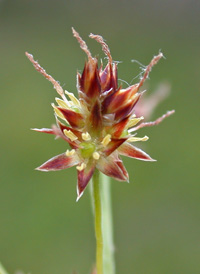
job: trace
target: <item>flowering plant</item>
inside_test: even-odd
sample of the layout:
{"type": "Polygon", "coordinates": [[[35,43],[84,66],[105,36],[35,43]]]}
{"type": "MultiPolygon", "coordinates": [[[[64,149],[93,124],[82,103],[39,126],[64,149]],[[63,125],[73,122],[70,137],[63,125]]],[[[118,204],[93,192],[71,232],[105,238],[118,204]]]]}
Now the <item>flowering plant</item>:
{"type": "Polygon", "coordinates": [[[108,176],[120,181],[129,181],[128,173],[120,157],[121,155],[145,161],[154,161],[148,154],[131,144],[140,141],[148,141],[148,136],[137,137],[135,132],[139,129],[143,127],[157,124],[165,118],[173,113],[173,111],[168,112],[154,122],[149,122],[142,123],[143,116],[137,118],[134,112],[134,108],[143,93],[140,89],[147,78],[153,66],[164,56],[160,53],[152,59],[150,63],[145,69],[144,74],[139,83],[132,85],[125,89],[118,85],[117,68],[117,62],[114,62],[111,56],[109,48],[101,36],[90,34],[90,38],[94,39],[99,42],[108,60],[107,64],[104,68],[102,63],[98,67],[98,59],[92,56],[86,44],[75,30],[72,29],[74,36],[78,41],[82,50],[87,54],[88,60],[87,60],[82,74],[77,73],[77,80],[78,100],[73,93],[63,90],[59,83],[51,76],[34,60],[32,55],[26,52],[26,55],[38,71],[51,82],[61,98],[56,98],[57,105],[53,104],[57,125],[54,125],[50,128],[34,129],[34,130],[54,135],[65,140],[71,148],[47,161],[36,169],[43,171],[53,171],[60,170],[75,166],[78,174],[77,191],[77,200],[81,197],[91,178],[94,177],[94,192],[97,246],[97,274],[103,273],[103,260],[102,249],[103,243],[101,227],[101,209],[98,179],[98,171],[108,176]]]}

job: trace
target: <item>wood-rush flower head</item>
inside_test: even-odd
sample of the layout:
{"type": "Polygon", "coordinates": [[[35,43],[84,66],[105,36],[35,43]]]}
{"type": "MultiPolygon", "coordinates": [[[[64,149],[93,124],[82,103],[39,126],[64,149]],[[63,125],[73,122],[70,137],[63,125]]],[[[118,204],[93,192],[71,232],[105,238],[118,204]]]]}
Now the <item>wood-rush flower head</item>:
{"type": "Polygon", "coordinates": [[[109,60],[104,68],[102,64],[99,68],[97,58],[92,56],[86,44],[75,30],[72,29],[74,36],[78,41],[82,50],[87,54],[88,60],[87,60],[82,74],[77,73],[77,78],[78,100],[73,93],[63,90],[59,83],[55,80],[34,60],[32,55],[26,52],[26,55],[38,71],[51,82],[61,98],[56,98],[57,105],[52,105],[54,109],[57,123],[57,126],[53,125],[51,129],[44,128],[35,130],[41,132],[52,134],[65,140],[71,148],[63,153],[52,158],[37,168],[37,170],[46,171],[52,171],[65,169],[76,165],[78,174],[77,193],[78,195],[77,200],[81,197],[96,168],[106,175],[121,181],[129,181],[128,174],[120,158],[120,155],[146,161],[154,161],[148,154],[132,145],[133,142],[149,140],[147,136],[140,138],[135,136],[134,132],[139,128],[160,123],[166,117],[172,114],[173,111],[169,112],[154,122],[146,123],[139,123],[144,117],[136,117],[134,113],[134,108],[143,93],[139,91],[152,68],[163,56],[161,53],[154,57],[146,68],[140,82],[125,89],[118,85],[117,70],[117,63],[113,61],[108,47],[101,36],[90,34],[90,38],[95,39],[102,47],[103,51],[109,60]]]}

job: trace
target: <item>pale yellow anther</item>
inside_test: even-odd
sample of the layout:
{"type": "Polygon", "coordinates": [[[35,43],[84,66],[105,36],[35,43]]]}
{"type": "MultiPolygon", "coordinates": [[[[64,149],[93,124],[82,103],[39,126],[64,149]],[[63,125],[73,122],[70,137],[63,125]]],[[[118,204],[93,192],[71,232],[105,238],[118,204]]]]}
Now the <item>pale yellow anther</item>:
{"type": "Polygon", "coordinates": [[[131,118],[128,124],[128,128],[132,127],[139,123],[140,121],[144,119],[144,117],[142,116],[138,118],[131,118]]]}
{"type": "Polygon", "coordinates": [[[56,106],[53,104],[52,103],[52,107],[53,107],[55,112],[58,117],[66,121],[65,117],[63,115],[60,110],[58,110],[56,106]]]}
{"type": "Polygon", "coordinates": [[[71,156],[75,154],[75,150],[73,148],[71,151],[69,150],[66,151],[66,156],[71,156]]]}
{"type": "Polygon", "coordinates": [[[95,152],[93,153],[93,157],[95,160],[99,160],[100,156],[101,155],[97,152],[95,152]]]}
{"type": "Polygon", "coordinates": [[[69,102],[68,101],[64,101],[59,98],[55,98],[56,101],[59,106],[67,109],[69,108],[69,102]]]}
{"type": "Polygon", "coordinates": [[[78,137],[70,130],[64,129],[64,131],[63,131],[66,136],[72,141],[74,141],[78,139],[78,137]]]}
{"type": "Polygon", "coordinates": [[[85,141],[90,141],[91,139],[91,137],[89,133],[87,131],[86,133],[82,133],[82,139],[85,141]]]}
{"type": "Polygon", "coordinates": [[[80,107],[80,103],[78,99],[74,96],[74,94],[67,91],[65,91],[65,92],[71,100],[75,106],[76,106],[80,107]]]}
{"type": "Polygon", "coordinates": [[[131,137],[126,141],[131,142],[144,141],[146,141],[150,138],[148,136],[140,137],[142,138],[133,136],[131,137]]]}
{"type": "Polygon", "coordinates": [[[80,171],[81,171],[86,168],[86,164],[84,163],[80,164],[82,165],[76,166],[76,169],[80,171]]]}
{"type": "Polygon", "coordinates": [[[111,140],[111,135],[109,134],[107,134],[104,138],[101,143],[102,143],[102,145],[106,147],[110,142],[111,140]]]}

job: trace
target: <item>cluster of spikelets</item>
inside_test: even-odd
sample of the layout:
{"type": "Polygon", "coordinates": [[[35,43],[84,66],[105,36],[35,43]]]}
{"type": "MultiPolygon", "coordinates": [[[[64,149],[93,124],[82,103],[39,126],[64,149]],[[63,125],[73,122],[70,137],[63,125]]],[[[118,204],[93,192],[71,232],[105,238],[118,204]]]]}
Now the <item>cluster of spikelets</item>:
{"type": "Polygon", "coordinates": [[[141,137],[136,137],[135,131],[142,127],[157,124],[172,113],[172,110],[154,122],[148,123],[139,123],[144,117],[137,117],[134,113],[134,107],[144,92],[139,91],[151,69],[159,60],[163,56],[162,53],[154,57],[150,63],[146,68],[140,82],[125,89],[118,85],[117,72],[117,63],[113,61],[108,47],[101,36],[90,34],[90,38],[94,39],[101,44],[103,51],[107,55],[108,63],[104,68],[102,63],[99,68],[97,58],[92,56],[86,44],[81,38],[77,32],[73,28],[73,34],[78,41],[83,51],[87,54],[88,60],[87,60],[82,74],[77,73],[77,80],[78,100],[73,94],[66,91],[34,60],[32,54],[25,53],[35,68],[51,82],[62,99],[56,98],[57,105],[53,105],[56,117],[57,126],[53,125],[51,129],[44,128],[35,130],[41,132],[52,134],[65,140],[72,149],[54,157],[43,164],[36,169],[43,171],[53,171],[60,170],[75,166],[78,173],[77,194],[79,199],[83,193],[96,168],[103,173],[120,181],[129,181],[128,174],[120,158],[120,155],[146,161],[154,161],[148,154],[132,145],[133,142],[149,140],[147,136],[141,137]]]}

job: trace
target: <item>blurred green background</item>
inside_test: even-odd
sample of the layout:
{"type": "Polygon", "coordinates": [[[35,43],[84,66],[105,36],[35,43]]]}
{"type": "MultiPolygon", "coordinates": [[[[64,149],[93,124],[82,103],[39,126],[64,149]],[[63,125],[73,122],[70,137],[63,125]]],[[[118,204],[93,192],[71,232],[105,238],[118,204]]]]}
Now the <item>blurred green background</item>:
{"type": "Polygon", "coordinates": [[[152,120],[171,109],[176,109],[176,114],[166,120],[157,127],[142,129],[139,136],[148,135],[150,139],[143,148],[158,162],[149,163],[128,159],[123,159],[130,174],[130,184],[113,181],[112,185],[117,274],[127,273],[140,274],[200,274],[200,206],[199,149],[199,113],[200,15],[200,1],[178,0],[161,1],[157,0],[123,1],[39,0],[1,0],[0,5],[0,68],[1,116],[0,215],[0,260],[11,274],[21,269],[24,273],[39,274],[67,274],[75,270],[82,274],[88,273],[95,261],[95,243],[89,194],[87,190],[80,201],[76,204],[76,172],[75,168],[58,172],[46,173],[38,172],[33,169],[53,156],[66,150],[66,144],[61,140],[54,141],[53,136],[33,132],[28,129],[36,127],[49,127],[55,122],[51,104],[57,94],[50,83],[35,71],[31,64],[24,55],[25,50],[31,52],[44,68],[68,90],[76,93],[76,70],[82,70],[86,58],[71,32],[72,25],[87,42],[93,54],[98,54],[103,59],[100,46],[87,37],[89,33],[101,34],[108,43],[114,60],[123,61],[119,66],[119,77],[129,82],[140,72],[139,64],[129,62],[134,58],[147,66],[153,55],[162,50],[166,58],[160,61],[150,74],[151,81],[148,80],[149,94],[164,80],[169,81],[172,87],[171,96],[156,109],[152,120]]]}

